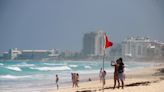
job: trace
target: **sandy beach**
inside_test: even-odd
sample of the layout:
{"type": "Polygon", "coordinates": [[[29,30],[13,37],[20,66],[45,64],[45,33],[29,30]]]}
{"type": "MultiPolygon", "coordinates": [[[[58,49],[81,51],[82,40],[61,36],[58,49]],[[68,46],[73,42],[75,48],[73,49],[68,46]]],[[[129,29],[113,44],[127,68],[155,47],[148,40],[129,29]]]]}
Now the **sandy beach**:
{"type": "MultiPolygon", "coordinates": [[[[118,88],[113,89],[113,79],[110,77],[109,79],[107,76],[106,81],[106,85],[104,87],[104,92],[163,92],[164,90],[164,86],[163,88],[164,82],[164,64],[159,64],[152,66],[152,67],[140,69],[134,71],[126,72],[125,86],[124,89],[118,88]]],[[[101,84],[99,80],[95,80],[97,81],[93,81],[87,82],[79,83],[79,87],[77,88],[72,88],[71,85],[67,87],[62,88],[58,90],[51,90],[48,92],[103,92],[102,89],[102,82],[101,84]]]]}

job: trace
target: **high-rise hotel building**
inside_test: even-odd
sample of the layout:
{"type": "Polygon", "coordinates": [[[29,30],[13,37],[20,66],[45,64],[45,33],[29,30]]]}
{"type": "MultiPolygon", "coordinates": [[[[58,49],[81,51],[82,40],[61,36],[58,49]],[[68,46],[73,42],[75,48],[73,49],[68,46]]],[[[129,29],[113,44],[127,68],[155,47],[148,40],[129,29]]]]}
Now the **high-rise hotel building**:
{"type": "Polygon", "coordinates": [[[104,38],[105,32],[101,31],[99,31],[95,32],[85,33],[83,39],[83,49],[82,50],[83,54],[91,56],[103,56],[104,41],[104,38]]]}
{"type": "Polygon", "coordinates": [[[131,37],[129,38],[124,41],[123,40],[122,47],[122,55],[126,57],[137,58],[144,58],[148,57],[148,58],[152,57],[150,58],[155,57],[162,57],[162,51],[164,44],[161,42],[150,40],[149,38],[145,37],[131,37]]]}

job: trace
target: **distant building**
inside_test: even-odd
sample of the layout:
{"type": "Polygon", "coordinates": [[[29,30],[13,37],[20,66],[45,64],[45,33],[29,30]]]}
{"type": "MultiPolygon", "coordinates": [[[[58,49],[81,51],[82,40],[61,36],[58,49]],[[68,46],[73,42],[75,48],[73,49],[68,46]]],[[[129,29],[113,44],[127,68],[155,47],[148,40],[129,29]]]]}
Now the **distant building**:
{"type": "Polygon", "coordinates": [[[112,47],[110,47],[109,52],[109,57],[113,60],[117,59],[121,57],[122,57],[122,45],[119,43],[114,43],[112,47]]]}
{"type": "Polygon", "coordinates": [[[11,57],[8,52],[3,52],[3,54],[1,58],[2,59],[6,60],[7,59],[11,59],[11,57]]]}
{"type": "Polygon", "coordinates": [[[36,60],[49,59],[54,59],[58,57],[60,53],[59,54],[59,50],[55,49],[45,50],[19,50],[16,48],[12,49],[11,49],[7,52],[9,53],[4,53],[2,58],[1,56],[1,59],[9,59],[13,60],[20,59],[30,59],[28,60],[32,59],[36,60]]]}
{"type": "Polygon", "coordinates": [[[0,59],[3,59],[4,53],[2,52],[0,52],[0,59]]]}
{"type": "Polygon", "coordinates": [[[98,32],[92,32],[84,34],[83,41],[83,46],[82,53],[89,56],[103,56],[104,41],[104,38],[105,32],[101,31],[96,31],[98,32]]]}
{"type": "Polygon", "coordinates": [[[49,51],[48,49],[49,55],[47,55],[51,58],[56,57],[58,57],[60,53],[61,52],[57,49],[50,49],[49,51]]]}
{"type": "Polygon", "coordinates": [[[48,58],[49,53],[50,54],[48,50],[22,50],[22,54],[20,54],[18,58],[21,59],[39,59],[48,58]]]}
{"type": "Polygon", "coordinates": [[[161,47],[161,54],[163,58],[164,56],[164,42],[161,47]]]}
{"type": "MultiPolygon", "coordinates": [[[[12,49],[10,49],[8,55],[9,59],[13,60],[16,59],[17,59],[18,55],[22,54],[21,53],[21,51],[16,48],[12,49]]],[[[6,57],[7,57],[7,56],[6,55],[6,57]]]]}
{"type": "Polygon", "coordinates": [[[122,54],[124,57],[131,58],[150,58],[155,57],[153,58],[161,57],[162,53],[161,51],[162,43],[161,43],[157,41],[150,40],[149,38],[143,37],[131,37],[129,38],[124,41],[123,40],[122,47],[122,54]]]}

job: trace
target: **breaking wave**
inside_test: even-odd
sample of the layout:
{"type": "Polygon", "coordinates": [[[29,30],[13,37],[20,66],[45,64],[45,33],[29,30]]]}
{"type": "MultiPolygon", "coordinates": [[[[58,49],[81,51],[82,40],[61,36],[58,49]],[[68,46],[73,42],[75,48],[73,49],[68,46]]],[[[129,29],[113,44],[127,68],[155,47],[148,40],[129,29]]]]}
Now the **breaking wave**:
{"type": "Polygon", "coordinates": [[[44,65],[48,65],[52,66],[50,65],[55,66],[53,65],[57,66],[60,66],[65,65],[67,64],[60,64],[48,63],[44,63],[44,65]]]}
{"type": "Polygon", "coordinates": [[[5,67],[8,69],[16,71],[22,71],[21,68],[17,67],[5,67]]]}
{"type": "Polygon", "coordinates": [[[63,66],[59,67],[30,67],[30,69],[34,69],[42,71],[52,71],[59,70],[57,71],[64,70],[71,70],[71,68],[67,66],[63,66]]]}
{"type": "Polygon", "coordinates": [[[84,68],[89,69],[91,69],[91,66],[84,66],[84,68]]]}
{"type": "Polygon", "coordinates": [[[25,78],[29,78],[31,76],[20,76],[8,75],[1,75],[0,78],[5,79],[20,79],[25,78]]]}
{"type": "Polygon", "coordinates": [[[70,67],[74,67],[74,68],[79,66],[77,65],[69,65],[70,67]]]}
{"type": "Polygon", "coordinates": [[[34,64],[30,64],[23,62],[24,63],[13,65],[16,66],[25,67],[32,66],[36,66],[34,64]]]}
{"type": "Polygon", "coordinates": [[[1,63],[0,62],[0,66],[3,66],[5,64],[1,63]]]}

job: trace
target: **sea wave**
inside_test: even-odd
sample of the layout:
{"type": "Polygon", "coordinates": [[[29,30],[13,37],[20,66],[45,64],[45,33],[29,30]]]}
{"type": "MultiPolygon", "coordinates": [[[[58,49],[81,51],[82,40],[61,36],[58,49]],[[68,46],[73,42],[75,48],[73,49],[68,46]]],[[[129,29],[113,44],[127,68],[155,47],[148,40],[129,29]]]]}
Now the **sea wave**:
{"type": "Polygon", "coordinates": [[[0,66],[3,66],[5,64],[1,63],[0,62],[0,66]]]}
{"type": "Polygon", "coordinates": [[[84,66],[84,68],[89,69],[91,69],[91,66],[84,66]]]}
{"type": "Polygon", "coordinates": [[[74,68],[79,66],[77,65],[69,65],[69,67],[74,67],[74,68]]]}
{"type": "Polygon", "coordinates": [[[20,76],[8,75],[0,75],[0,78],[5,79],[19,79],[26,78],[30,78],[30,76],[20,76]]]}
{"type": "Polygon", "coordinates": [[[57,71],[64,70],[71,70],[71,68],[67,66],[63,66],[59,67],[30,67],[30,69],[34,69],[42,71],[50,71],[59,70],[57,71]]]}
{"type": "Polygon", "coordinates": [[[55,66],[53,65],[57,66],[60,66],[65,65],[67,64],[60,64],[48,63],[44,63],[44,65],[48,65],[52,66],[50,65],[55,66]]]}
{"type": "Polygon", "coordinates": [[[34,64],[29,64],[24,62],[19,64],[13,65],[14,66],[18,66],[22,67],[35,66],[34,64]]]}
{"type": "Polygon", "coordinates": [[[16,71],[22,71],[21,68],[17,67],[5,67],[8,69],[16,71]]]}

